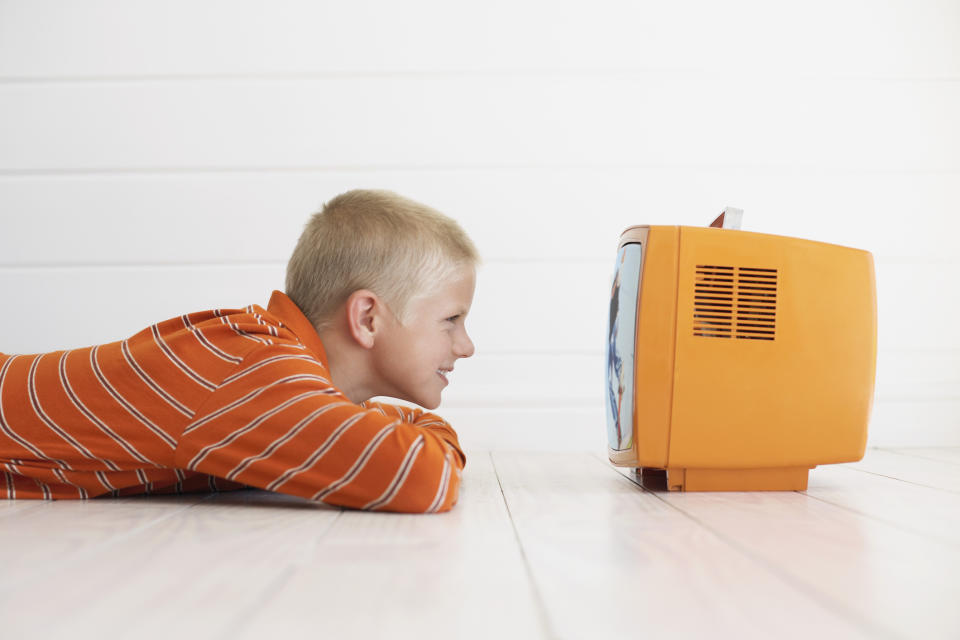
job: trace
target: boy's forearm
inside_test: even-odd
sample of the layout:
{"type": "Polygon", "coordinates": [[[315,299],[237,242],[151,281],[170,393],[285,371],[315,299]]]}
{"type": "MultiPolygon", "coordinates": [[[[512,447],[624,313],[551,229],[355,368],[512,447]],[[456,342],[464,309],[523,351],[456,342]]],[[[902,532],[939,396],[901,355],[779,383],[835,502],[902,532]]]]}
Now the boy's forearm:
{"type": "Polygon", "coordinates": [[[425,414],[436,421],[425,424],[415,423],[421,428],[435,434],[449,444],[460,459],[460,464],[461,468],[465,465],[466,457],[459,444],[458,437],[456,433],[448,423],[431,414],[425,414]]]}
{"type": "Polygon", "coordinates": [[[362,405],[377,410],[387,415],[397,414],[406,422],[437,435],[451,446],[460,459],[461,469],[465,464],[466,457],[459,444],[458,436],[449,423],[439,416],[420,409],[378,402],[367,402],[362,405]]]}

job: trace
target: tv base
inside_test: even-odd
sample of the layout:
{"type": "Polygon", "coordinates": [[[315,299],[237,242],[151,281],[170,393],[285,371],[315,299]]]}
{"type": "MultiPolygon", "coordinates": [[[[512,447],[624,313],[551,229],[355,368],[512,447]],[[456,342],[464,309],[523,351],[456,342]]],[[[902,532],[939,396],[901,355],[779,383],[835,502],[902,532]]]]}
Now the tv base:
{"type": "Polygon", "coordinates": [[[809,467],[780,467],[778,468],[731,469],[711,469],[667,468],[666,473],[666,488],[670,491],[802,491],[807,489],[809,467]]]}

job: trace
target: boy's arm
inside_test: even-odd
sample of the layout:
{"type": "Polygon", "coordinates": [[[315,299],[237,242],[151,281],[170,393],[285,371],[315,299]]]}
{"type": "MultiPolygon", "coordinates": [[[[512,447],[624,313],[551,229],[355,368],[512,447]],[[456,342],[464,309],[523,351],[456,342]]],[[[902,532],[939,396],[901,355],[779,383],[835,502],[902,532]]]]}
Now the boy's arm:
{"type": "Polygon", "coordinates": [[[374,404],[369,409],[352,403],[329,382],[329,374],[318,361],[290,351],[264,348],[265,353],[246,359],[238,373],[226,378],[181,436],[175,456],[177,466],[257,487],[351,508],[411,512],[447,511],[456,503],[464,458],[452,429],[438,417],[417,410],[374,404]]]}
{"type": "Polygon", "coordinates": [[[397,416],[406,423],[415,424],[419,427],[431,431],[451,445],[461,461],[461,467],[465,464],[466,456],[460,447],[457,435],[450,425],[442,417],[426,412],[421,409],[392,404],[373,401],[361,402],[361,406],[378,411],[387,416],[397,416]]]}

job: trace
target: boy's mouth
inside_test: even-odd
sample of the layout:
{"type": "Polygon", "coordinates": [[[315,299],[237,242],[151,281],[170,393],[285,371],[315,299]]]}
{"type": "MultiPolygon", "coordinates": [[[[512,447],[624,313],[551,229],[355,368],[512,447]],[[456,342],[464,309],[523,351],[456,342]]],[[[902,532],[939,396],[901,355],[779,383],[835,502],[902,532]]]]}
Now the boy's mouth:
{"type": "Polygon", "coordinates": [[[448,369],[442,368],[437,368],[436,372],[445,382],[449,382],[447,375],[453,371],[453,368],[448,369]]]}

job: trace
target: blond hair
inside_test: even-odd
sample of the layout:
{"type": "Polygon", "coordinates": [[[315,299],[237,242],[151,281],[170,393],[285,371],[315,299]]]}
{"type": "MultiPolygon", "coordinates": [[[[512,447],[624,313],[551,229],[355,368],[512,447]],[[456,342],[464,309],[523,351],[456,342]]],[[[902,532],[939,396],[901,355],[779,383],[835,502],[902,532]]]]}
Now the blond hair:
{"type": "Polygon", "coordinates": [[[454,220],[427,206],[385,190],[352,190],[335,197],[308,221],[287,266],[286,293],[298,306],[318,331],[326,327],[335,312],[352,293],[360,289],[369,289],[383,299],[394,314],[403,322],[410,302],[417,298],[428,295],[447,278],[464,266],[474,267],[479,261],[479,255],[472,241],[454,220]]]}

